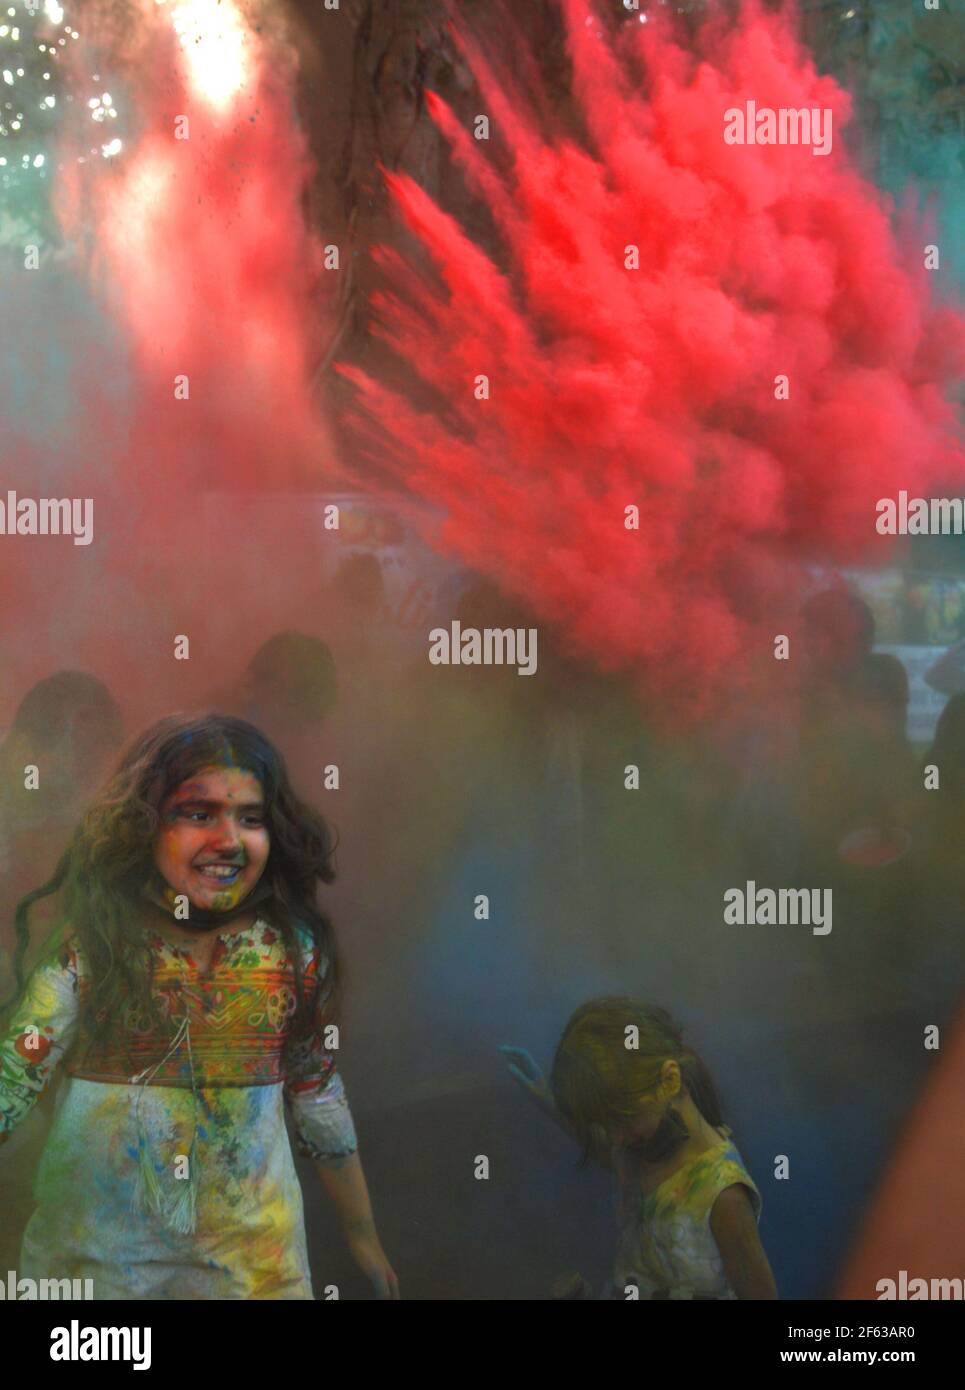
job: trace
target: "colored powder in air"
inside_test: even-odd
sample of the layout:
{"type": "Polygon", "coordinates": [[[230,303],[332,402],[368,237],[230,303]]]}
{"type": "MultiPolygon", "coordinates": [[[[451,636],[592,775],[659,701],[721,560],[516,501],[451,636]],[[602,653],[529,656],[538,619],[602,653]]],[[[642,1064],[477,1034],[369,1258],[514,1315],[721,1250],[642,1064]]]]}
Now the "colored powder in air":
{"type": "Polygon", "coordinates": [[[739,680],[770,654],[795,602],[807,560],[876,564],[887,560],[887,541],[875,532],[875,502],[904,488],[917,495],[961,480],[965,463],[949,388],[965,357],[965,322],[956,308],[938,305],[924,260],[927,229],[899,238],[888,199],[860,175],[844,144],[851,98],[833,79],[818,75],[791,16],[744,4],[735,20],[714,13],[694,40],[685,41],[652,10],[650,22],[606,26],[586,0],[564,0],[564,14],[580,134],[550,110],[546,92],[521,90],[500,60],[457,22],[454,31],[480,86],[490,139],[482,140],[436,95],[429,108],[469,184],[489,210],[499,245],[490,255],[409,177],[386,174],[392,196],[433,263],[427,270],[386,249],[381,255],[390,287],[375,299],[379,331],[412,372],[410,387],[389,386],[347,363],[339,369],[359,387],[358,445],[444,514],[440,543],[531,607],[602,668],[629,672],[665,705],[696,710],[725,681],[739,680]],[[757,109],[821,109],[831,121],[831,152],[817,155],[809,145],[726,143],[724,114],[753,100],[757,109]],[[630,506],[639,507],[639,530],[624,525],[630,506]]]}
{"type": "Polygon", "coordinates": [[[258,32],[230,0],[182,0],[162,8],[143,0],[120,29],[109,6],[88,6],[83,43],[103,37],[102,52],[68,51],[82,75],[99,69],[118,106],[122,150],[110,164],[89,148],[108,137],[77,104],[63,112],[53,189],[67,249],[35,272],[10,275],[3,283],[0,316],[17,330],[6,342],[0,398],[5,486],[24,496],[93,498],[93,544],[76,548],[69,539],[16,539],[0,548],[5,597],[0,634],[11,657],[6,704],[12,707],[33,680],[65,665],[94,671],[146,709],[180,707],[236,673],[260,639],[290,622],[307,557],[284,535],[270,553],[214,513],[205,495],[316,490],[331,484],[335,469],[330,435],[313,401],[311,373],[327,342],[329,283],[320,245],[307,228],[303,198],[313,169],[293,111],[294,58],[279,24],[262,13],[258,32]],[[172,654],[176,634],[192,638],[192,661],[175,664],[172,654]]]}

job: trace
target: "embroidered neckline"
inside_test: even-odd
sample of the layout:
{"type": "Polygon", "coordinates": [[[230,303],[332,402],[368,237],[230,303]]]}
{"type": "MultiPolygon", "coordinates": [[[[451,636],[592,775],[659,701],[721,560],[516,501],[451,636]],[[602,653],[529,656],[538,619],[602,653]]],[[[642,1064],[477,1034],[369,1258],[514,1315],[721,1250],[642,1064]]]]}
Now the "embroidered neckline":
{"type": "MultiPolygon", "coordinates": [[[[236,938],[252,937],[259,928],[271,930],[280,938],[281,935],[273,925],[262,917],[258,916],[250,927],[233,930],[227,929],[217,932],[204,932],[204,940],[229,941],[236,938]]],[[[186,956],[197,966],[198,962],[191,951],[190,944],[186,942],[176,943],[166,936],[152,928],[147,937],[179,956],[186,956]]]]}

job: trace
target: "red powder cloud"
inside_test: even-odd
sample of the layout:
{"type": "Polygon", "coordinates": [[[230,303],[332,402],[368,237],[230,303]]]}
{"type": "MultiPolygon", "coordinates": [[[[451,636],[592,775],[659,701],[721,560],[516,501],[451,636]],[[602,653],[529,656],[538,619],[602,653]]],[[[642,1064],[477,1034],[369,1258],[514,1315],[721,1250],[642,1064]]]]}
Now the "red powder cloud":
{"type": "Polygon", "coordinates": [[[393,465],[408,488],[444,509],[443,542],[459,557],[521,597],[604,668],[631,671],[647,689],[684,700],[708,692],[770,644],[801,556],[876,562],[885,558],[875,527],[875,501],[904,487],[917,494],[962,477],[965,463],[948,388],[965,359],[965,323],[957,312],[935,306],[923,261],[924,231],[900,246],[885,197],[860,176],[844,145],[851,99],[832,79],[818,76],[790,18],[745,5],[736,24],[713,17],[693,47],[678,41],[664,24],[627,22],[615,38],[585,0],[563,0],[582,138],[556,128],[460,25],[456,35],[479,83],[491,140],[481,142],[437,95],[429,106],[471,188],[488,205],[502,248],[494,259],[408,177],[386,175],[394,200],[440,272],[436,283],[387,250],[381,258],[394,289],[376,298],[380,332],[416,373],[435,403],[426,410],[348,364],[340,369],[360,387],[359,440],[393,465]],[[727,144],[724,113],[753,99],[759,108],[825,108],[832,113],[832,151],[822,157],[806,146],[727,144]],[[640,531],[623,526],[629,504],[640,507],[640,531]],[[489,377],[490,399],[473,396],[478,375],[489,377]],[[789,399],[775,399],[775,378],[789,378],[789,399]],[[626,269],[626,247],[639,247],[639,269],[626,269]]]}
{"type": "MultiPolygon", "coordinates": [[[[227,0],[223,14],[236,17],[233,48],[214,28],[208,48],[192,63],[192,33],[179,46],[169,12],[146,3],[132,76],[140,136],[118,161],[115,178],[92,180],[71,164],[60,184],[60,206],[69,233],[94,235],[93,274],[104,301],[130,334],[140,395],[133,454],[144,464],[142,482],[150,495],[164,494],[180,482],[214,487],[263,485],[270,465],[272,487],[283,488],[310,478],[327,441],[307,388],[312,333],[310,309],[325,310],[321,247],[307,231],[301,201],[311,169],[304,138],[292,119],[290,88],[293,72],[284,47],[260,39],[227,0]],[[174,381],[182,373],[190,380],[190,405],[175,400],[174,381]]],[[[197,9],[206,23],[217,13],[207,2],[197,9]]]]}
{"type": "MultiPolygon", "coordinates": [[[[286,492],[331,487],[335,470],[332,441],[313,397],[311,375],[331,332],[327,309],[338,277],[323,268],[323,247],[306,226],[303,198],[313,170],[304,138],[293,117],[293,56],[271,18],[205,0],[193,7],[142,0],[124,40],[107,44],[113,92],[122,118],[109,128],[95,126],[77,105],[63,116],[55,188],[58,213],[71,251],[67,270],[22,277],[23,337],[38,364],[31,381],[60,359],[68,365],[50,386],[66,424],[50,424],[34,443],[8,450],[4,483],[25,495],[93,497],[95,542],[85,550],[63,540],[7,540],[1,558],[7,595],[0,630],[13,657],[9,699],[14,704],[32,681],[60,666],[82,667],[105,677],[135,710],[176,708],[235,675],[260,639],[298,619],[294,577],[303,558],[291,543],[270,554],[203,506],[205,493],[286,492]],[[209,38],[189,30],[182,47],[173,26],[179,12],[215,26],[209,38]],[[91,149],[120,132],[124,147],[110,165],[91,149]],[[192,637],[191,663],[173,662],[174,635],[192,637]],[[234,45],[219,38],[218,25],[234,23],[234,45]],[[77,290],[56,290],[70,276],[77,290]],[[82,294],[85,313],[70,314],[82,294]]],[[[77,57],[80,77],[95,66],[77,57]]]]}

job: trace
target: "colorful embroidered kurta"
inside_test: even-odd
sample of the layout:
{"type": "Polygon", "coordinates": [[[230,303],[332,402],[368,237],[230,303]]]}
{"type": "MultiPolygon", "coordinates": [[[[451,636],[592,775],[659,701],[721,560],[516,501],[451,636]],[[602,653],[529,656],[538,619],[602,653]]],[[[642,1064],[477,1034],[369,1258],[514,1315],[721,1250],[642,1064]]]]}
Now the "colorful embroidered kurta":
{"type": "MultiPolygon", "coordinates": [[[[147,1026],[131,1037],[131,1055],[103,1050],[85,1056],[76,1045],[87,971],[81,953],[68,941],[58,959],[37,967],[0,1043],[0,1141],[28,1112],[65,1058],[68,1072],[35,1183],[36,1209],[25,1232],[19,1274],[31,1278],[92,1278],[96,1298],[311,1299],[312,1293],[306,1250],[301,1193],[283,1118],[287,1101],[299,1150],[319,1159],[332,1158],[356,1151],[354,1130],[343,1088],[320,1030],[296,1045],[285,1046],[296,1001],[294,971],[279,933],[261,919],[248,931],[219,933],[210,968],[202,974],[189,952],[152,934],[155,997],[171,1024],[167,1038],[147,1026]],[[178,1233],[167,1214],[191,1206],[193,1230],[178,1233]],[[145,1166],[156,1208],[145,1211],[145,1166]]],[[[306,989],[320,962],[306,931],[301,942],[306,989]]]]}
{"type": "Polygon", "coordinates": [[[629,1165],[624,1175],[623,1230],[615,1271],[615,1284],[619,1290],[634,1282],[638,1285],[641,1299],[706,1299],[733,1300],[737,1296],[728,1282],[709,1220],[716,1198],[727,1188],[738,1183],[746,1188],[758,1220],[762,1205],[760,1194],[732,1142],[728,1138],[677,1169],[652,1193],[643,1195],[629,1165]]]}

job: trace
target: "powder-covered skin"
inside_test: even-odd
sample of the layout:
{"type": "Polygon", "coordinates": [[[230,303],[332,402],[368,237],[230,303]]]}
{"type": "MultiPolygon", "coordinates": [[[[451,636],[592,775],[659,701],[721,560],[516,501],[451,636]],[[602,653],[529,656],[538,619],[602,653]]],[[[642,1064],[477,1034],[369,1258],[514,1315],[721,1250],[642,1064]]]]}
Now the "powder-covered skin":
{"type": "MultiPolygon", "coordinates": [[[[332,1057],[317,1034],[282,1056],[294,1001],[294,975],[279,934],[262,921],[249,930],[220,938],[209,977],[202,977],[189,954],[152,935],[156,997],[174,1020],[187,1014],[192,1030],[192,1062],[182,1045],[147,1084],[91,1079],[95,1066],[72,1057],[64,1086],[35,1183],[37,1206],[25,1233],[19,1273],[30,1278],[92,1278],[96,1298],[312,1299],[300,1191],[284,1121],[284,1105],[289,1103],[300,1148],[318,1159],[356,1150],[351,1114],[332,1057]],[[197,1195],[195,1230],[181,1234],[162,1216],[145,1209],[138,1195],[139,1166],[151,1163],[167,1207],[182,1195],[187,1178],[177,1178],[178,1157],[191,1154],[197,1195]],[[195,1085],[181,1071],[194,1065],[195,1085]]],[[[0,1044],[0,1138],[29,1111],[76,1040],[85,973],[82,957],[68,944],[57,959],[38,967],[0,1044]]],[[[171,1040],[146,1037],[136,1041],[153,1065],[161,1064],[171,1040]]],[[[306,935],[304,965],[307,976],[318,966],[306,935]]]]}
{"type": "Polygon", "coordinates": [[[660,1298],[682,1299],[703,1298],[732,1300],[737,1298],[726,1277],[720,1253],[710,1226],[711,1211],[718,1196],[728,1187],[741,1183],[747,1191],[758,1219],[762,1208],[761,1196],[732,1141],[727,1139],[674,1171],[653,1193],[642,1195],[630,1164],[624,1176],[622,1235],[615,1270],[615,1283],[618,1289],[636,1281],[643,1299],[660,1298]]]}

